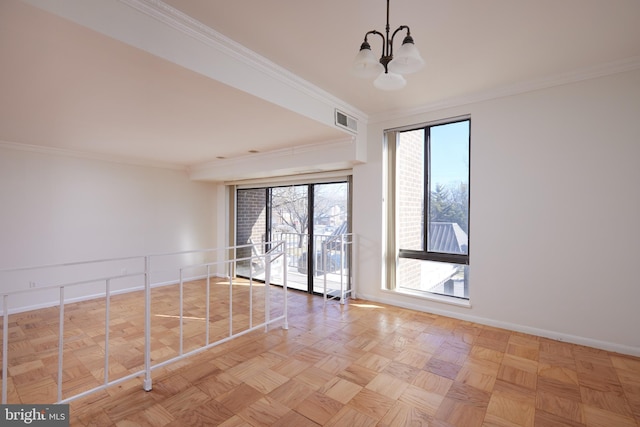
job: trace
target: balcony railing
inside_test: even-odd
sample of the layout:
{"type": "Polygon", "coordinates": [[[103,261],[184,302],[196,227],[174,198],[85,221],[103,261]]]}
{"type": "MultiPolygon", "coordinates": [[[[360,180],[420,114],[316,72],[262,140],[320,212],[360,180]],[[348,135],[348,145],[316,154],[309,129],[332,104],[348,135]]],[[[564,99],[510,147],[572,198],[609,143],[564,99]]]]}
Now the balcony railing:
{"type": "Polygon", "coordinates": [[[351,233],[334,235],[322,241],[323,292],[325,304],[328,299],[339,299],[341,304],[344,304],[346,296],[355,297],[353,266],[352,259],[358,255],[353,253],[357,248],[355,235],[351,233]]]}
{"type": "MultiPolygon", "coordinates": [[[[309,275],[311,275],[313,283],[313,291],[320,294],[343,293],[341,299],[344,303],[344,296],[349,294],[354,282],[350,259],[355,256],[354,252],[357,248],[354,242],[355,236],[351,233],[333,235],[329,234],[320,234],[313,235],[313,256],[308,255],[310,235],[303,233],[280,232],[274,233],[273,241],[285,241],[288,253],[287,264],[289,275],[289,288],[308,291],[309,275]],[[311,268],[308,263],[313,260],[311,268]]],[[[273,277],[272,283],[277,284],[280,277],[273,277]]],[[[259,278],[259,268],[254,270],[259,278]]]]}
{"type": "MultiPolygon", "coordinates": [[[[57,326],[57,366],[55,403],[66,403],[131,379],[142,377],[144,390],[152,390],[152,371],[261,328],[267,328],[277,322],[283,322],[283,329],[288,329],[287,316],[287,269],[283,267],[280,277],[282,299],[273,299],[271,287],[272,267],[276,262],[286,267],[287,249],[285,241],[271,243],[269,252],[260,254],[253,250],[247,258],[219,259],[248,245],[232,247],[80,262],[14,269],[0,270],[0,296],[2,300],[2,403],[7,404],[8,381],[15,359],[11,353],[12,336],[8,326],[27,310],[49,307],[59,310],[57,326]],[[76,394],[64,393],[65,334],[65,323],[70,321],[65,309],[81,300],[102,299],[104,303],[104,348],[101,362],[104,367],[104,378],[100,385],[76,394]],[[115,379],[111,378],[110,363],[112,356],[110,342],[114,321],[111,317],[111,302],[115,295],[142,291],[144,298],[144,320],[143,325],[144,355],[142,368],[115,379]],[[173,356],[151,361],[152,341],[163,337],[152,337],[151,312],[155,311],[151,295],[153,289],[169,285],[178,286],[178,316],[168,312],[167,317],[177,317],[179,323],[178,346],[173,356]],[[194,347],[191,341],[185,350],[185,290],[195,279],[205,282],[204,342],[194,347]],[[248,295],[249,301],[241,305],[248,308],[248,313],[237,313],[236,285],[230,273],[236,262],[245,261],[258,262],[264,266],[263,280],[264,302],[254,302],[254,282],[251,274],[242,295],[248,295]],[[217,284],[228,282],[227,302],[214,306],[210,302],[213,278],[217,284]],[[228,319],[228,331],[223,335],[211,336],[210,329],[213,319],[225,315],[228,319]],[[281,307],[271,307],[272,299],[280,303],[281,307]],[[226,307],[227,313],[220,312],[220,307],[226,307]]],[[[15,403],[49,403],[45,402],[10,402],[15,403]]],[[[218,293],[215,298],[225,298],[218,293]]]]}

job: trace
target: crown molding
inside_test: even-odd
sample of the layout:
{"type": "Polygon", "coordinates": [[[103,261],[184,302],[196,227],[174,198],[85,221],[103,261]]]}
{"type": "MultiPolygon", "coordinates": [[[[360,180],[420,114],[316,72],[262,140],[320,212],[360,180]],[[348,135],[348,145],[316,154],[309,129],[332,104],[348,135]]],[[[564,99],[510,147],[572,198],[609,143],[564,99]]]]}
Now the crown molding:
{"type": "Polygon", "coordinates": [[[241,156],[229,159],[220,159],[195,165],[188,167],[187,172],[192,180],[197,180],[223,182],[236,182],[257,179],[291,176],[306,175],[310,173],[325,173],[330,171],[350,169],[353,165],[363,163],[365,159],[359,158],[355,138],[341,139],[306,145],[241,156]]]}
{"type": "Polygon", "coordinates": [[[516,95],[524,93],[582,81],[630,71],[640,68],[640,55],[620,60],[600,64],[549,77],[542,78],[505,86],[464,96],[447,99],[423,105],[412,109],[392,110],[369,116],[369,124],[384,122],[432,112],[445,109],[516,95]]]}
{"type": "Polygon", "coordinates": [[[275,185],[303,185],[312,181],[315,183],[322,183],[324,182],[331,183],[337,180],[344,180],[353,175],[353,169],[341,169],[326,171],[319,169],[308,169],[310,170],[300,172],[294,175],[276,176],[272,176],[264,178],[255,178],[227,181],[223,181],[223,185],[234,185],[240,188],[258,188],[271,187],[275,185]]]}
{"type": "Polygon", "coordinates": [[[0,149],[6,149],[36,153],[41,154],[83,159],[88,160],[94,160],[135,166],[148,167],[181,171],[187,171],[187,167],[183,165],[147,160],[137,159],[100,153],[94,153],[75,150],[51,147],[4,141],[0,140],[0,149]]]}
{"type": "Polygon", "coordinates": [[[355,144],[353,136],[341,139],[286,148],[253,154],[249,154],[227,159],[219,159],[191,165],[185,165],[132,158],[101,153],[95,153],[69,149],[6,141],[0,140],[0,149],[4,149],[80,159],[93,160],[137,166],[183,171],[190,174],[196,172],[218,167],[227,167],[243,164],[248,161],[261,161],[268,162],[273,159],[284,158],[292,156],[317,153],[329,150],[338,150],[355,144]]]}
{"type": "Polygon", "coordinates": [[[366,124],[368,117],[364,112],[336,97],[255,52],[236,42],[186,14],[159,0],[118,0],[123,3],[154,19],[199,41],[288,86],[316,100],[331,106],[343,109],[347,112],[366,124]]]}
{"type": "Polygon", "coordinates": [[[340,139],[285,148],[252,154],[248,154],[236,157],[223,159],[218,159],[197,164],[187,167],[188,172],[192,173],[217,167],[227,167],[242,164],[248,161],[263,161],[267,163],[277,158],[283,158],[302,154],[315,153],[339,149],[352,146],[355,142],[353,137],[349,137],[340,139]]]}

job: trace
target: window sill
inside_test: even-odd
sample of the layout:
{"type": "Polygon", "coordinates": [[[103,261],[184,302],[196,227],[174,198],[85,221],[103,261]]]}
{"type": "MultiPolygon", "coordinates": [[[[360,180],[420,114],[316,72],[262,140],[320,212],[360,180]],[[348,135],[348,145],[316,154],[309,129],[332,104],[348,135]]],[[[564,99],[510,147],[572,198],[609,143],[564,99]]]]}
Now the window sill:
{"type": "Polygon", "coordinates": [[[392,290],[382,289],[383,292],[389,293],[409,296],[420,299],[442,303],[452,305],[459,307],[467,308],[471,308],[471,304],[470,300],[466,300],[459,298],[436,294],[429,293],[422,291],[414,291],[407,289],[400,289],[392,290]]]}

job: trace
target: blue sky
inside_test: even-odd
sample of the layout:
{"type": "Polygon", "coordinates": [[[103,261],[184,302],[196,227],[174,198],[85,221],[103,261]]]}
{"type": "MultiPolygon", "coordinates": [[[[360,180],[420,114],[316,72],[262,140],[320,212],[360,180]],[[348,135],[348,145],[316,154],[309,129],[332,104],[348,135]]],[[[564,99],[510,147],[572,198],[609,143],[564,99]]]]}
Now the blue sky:
{"type": "MultiPolygon", "coordinates": [[[[469,154],[469,121],[465,121],[443,125],[431,127],[431,170],[432,182],[446,185],[451,183],[458,184],[461,182],[468,183],[469,154]]],[[[432,184],[432,189],[436,186],[432,184]]]]}

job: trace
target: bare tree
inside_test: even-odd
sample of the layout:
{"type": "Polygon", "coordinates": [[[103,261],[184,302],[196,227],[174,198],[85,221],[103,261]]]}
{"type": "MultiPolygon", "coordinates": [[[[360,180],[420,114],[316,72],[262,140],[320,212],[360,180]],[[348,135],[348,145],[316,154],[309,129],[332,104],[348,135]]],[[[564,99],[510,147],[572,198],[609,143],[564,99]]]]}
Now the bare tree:
{"type": "MultiPolygon", "coordinates": [[[[301,186],[278,187],[272,189],[271,206],[271,212],[276,223],[283,225],[299,235],[298,248],[303,246],[309,225],[309,217],[308,186],[300,185],[301,186]]],[[[314,187],[314,214],[316,223],[320,222],[336,226],[343,222],[346,211],[346,203],[347,197],[346,193],[347,183],[337,183],[336,184],[318,185],[314,187]]]]}
{"type": "Polygon", "coordinates": [[[272,214],[279,219],[280,223],[285,225],[299,234],[298,243],[298,247],[302,247],[304,240],[304,235],[307,233],[309,220],[307,186],[290,186],[288,187],[281,187],[273,188],[272,195],[271,206],[272,214]]]}

